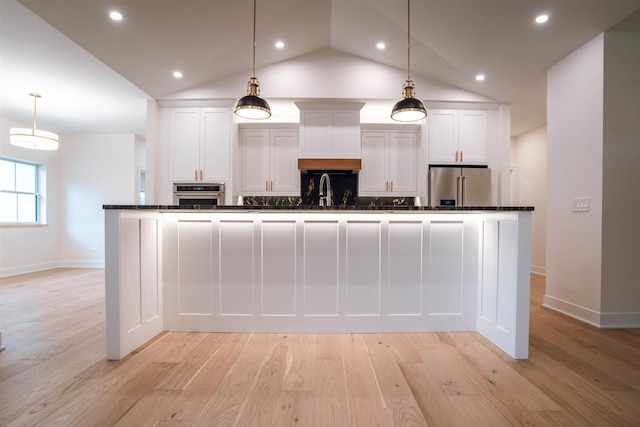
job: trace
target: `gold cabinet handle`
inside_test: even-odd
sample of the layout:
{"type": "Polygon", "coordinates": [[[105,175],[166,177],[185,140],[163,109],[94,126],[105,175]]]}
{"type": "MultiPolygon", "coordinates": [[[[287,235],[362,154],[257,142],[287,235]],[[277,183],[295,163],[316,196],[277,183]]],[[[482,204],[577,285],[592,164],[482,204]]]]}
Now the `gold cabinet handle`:
{"type": "Polygon", "coordinates": [[[463,152],[461,149],[460,154],[460,161],[463,162],[463,152]]]}
{"type": "Polygon", "coordinates": [[[198,180],[197,175],[197,170],[194,170],[194,180],[196,181],[198,180]]]}
{"type": "Polygon", "coordinates": [[[267,179],[265,182],[265,190],[268,191],[269,191],[269,182],[267,179]]]}
{"type": "Polygon", "coordinates": [[[390,184],[390,191],[393,192],[393,181],[391,181],[390,184]]]}
{"type": "Polygon", "coordinates": [[[389,184],[387,180],[385,183],[385,191],[387,191],[388,193],[389,189],[389,184]]]}
{"type": "Polygon", "coordinates": [[[456,150],[455,155],[455,161],[458,162],[459,156],[459,151],[456,150]]]}
{"type": "Polygon", "coordinates": [[[270,181],[270,190],[273,191],[273,181],[270,181]]]}
{"type": "Polygon", "coordinates": [[[203,178],[203,170],[200,170],[200,179],[202,182],[203,178]]]}

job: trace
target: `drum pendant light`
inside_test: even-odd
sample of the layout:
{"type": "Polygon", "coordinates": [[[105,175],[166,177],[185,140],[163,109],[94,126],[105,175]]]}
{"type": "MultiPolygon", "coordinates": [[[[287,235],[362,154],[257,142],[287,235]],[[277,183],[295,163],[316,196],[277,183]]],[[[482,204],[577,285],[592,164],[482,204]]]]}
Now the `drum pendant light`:
{"type": "Polygon", "coordinates": [[[36,104],[37,98],[42,97],[37,93],[33,92],[29,94],[34,98],[34,106],[33,127],[32,129],[24,128],[10,128],[10,143],[13,145],[29,149],[48,150],[58,150],[58,135],[53,133],[36,129],[36,104]]]}
{"type": "Polygon", "coordinates": [[[263,99],[258,96],[260,92],[258,79],[255,76],[255,61],[256,39],[256,0],[253,0],[253,67],[252,69],[253,73],[248,83],[247,91],[247,95],[238,100],[234,109],[234,113],[241,117],[249,119],[268,119],[271,115],[271,111],[268,103],[263,99]]]}
{"type": "Polygon", "coordinates": [[[421,120],[427,116],[426,110],[423,104],[420,100],[415,98],[415,87],[410,75],[410,0],[407,0],[408,6],[407,10],[408,14],[408,45],[407,43],[408,51],[407,55],[408,59],[408,70],[407,79],[403,87],[403,99],[396,103],[393,108],[391,114],[391,118],[395,120],[404,122],[421,120]]]}

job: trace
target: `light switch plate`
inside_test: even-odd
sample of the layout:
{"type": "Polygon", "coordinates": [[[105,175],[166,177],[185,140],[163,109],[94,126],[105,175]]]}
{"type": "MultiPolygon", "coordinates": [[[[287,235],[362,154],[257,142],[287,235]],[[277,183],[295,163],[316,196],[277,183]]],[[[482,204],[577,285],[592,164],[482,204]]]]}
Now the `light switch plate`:
{"type": "Polygon", "coordinates": [[[579,198],[573,198],[572,201],[572,211],[575,212],[586,212],[590,211],[590,197],[583,197],[579,198]]]}

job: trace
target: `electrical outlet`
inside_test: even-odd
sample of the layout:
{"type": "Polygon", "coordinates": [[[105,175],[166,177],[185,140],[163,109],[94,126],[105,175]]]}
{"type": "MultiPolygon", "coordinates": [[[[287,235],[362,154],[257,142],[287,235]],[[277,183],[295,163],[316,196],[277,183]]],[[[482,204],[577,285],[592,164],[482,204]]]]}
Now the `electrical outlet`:
{"type": "Polygon", "coordinates": [[[590,197],[583,197],[579,198],[573,198],[572,201],[572,211],[575,212],[586,212],[590,211],[590,197]]]}

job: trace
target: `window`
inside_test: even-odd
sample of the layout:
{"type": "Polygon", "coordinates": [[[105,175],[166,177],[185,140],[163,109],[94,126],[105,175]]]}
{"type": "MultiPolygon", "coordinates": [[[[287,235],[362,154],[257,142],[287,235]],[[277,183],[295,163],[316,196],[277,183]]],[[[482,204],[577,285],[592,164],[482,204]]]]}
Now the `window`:
{"type": "Polygon", "coordinates": [[[0,223],[41,223],[40,206],[39,181],[39,165],[22,161],[15,160],[4,158],[0,158],[0,223]]]}

